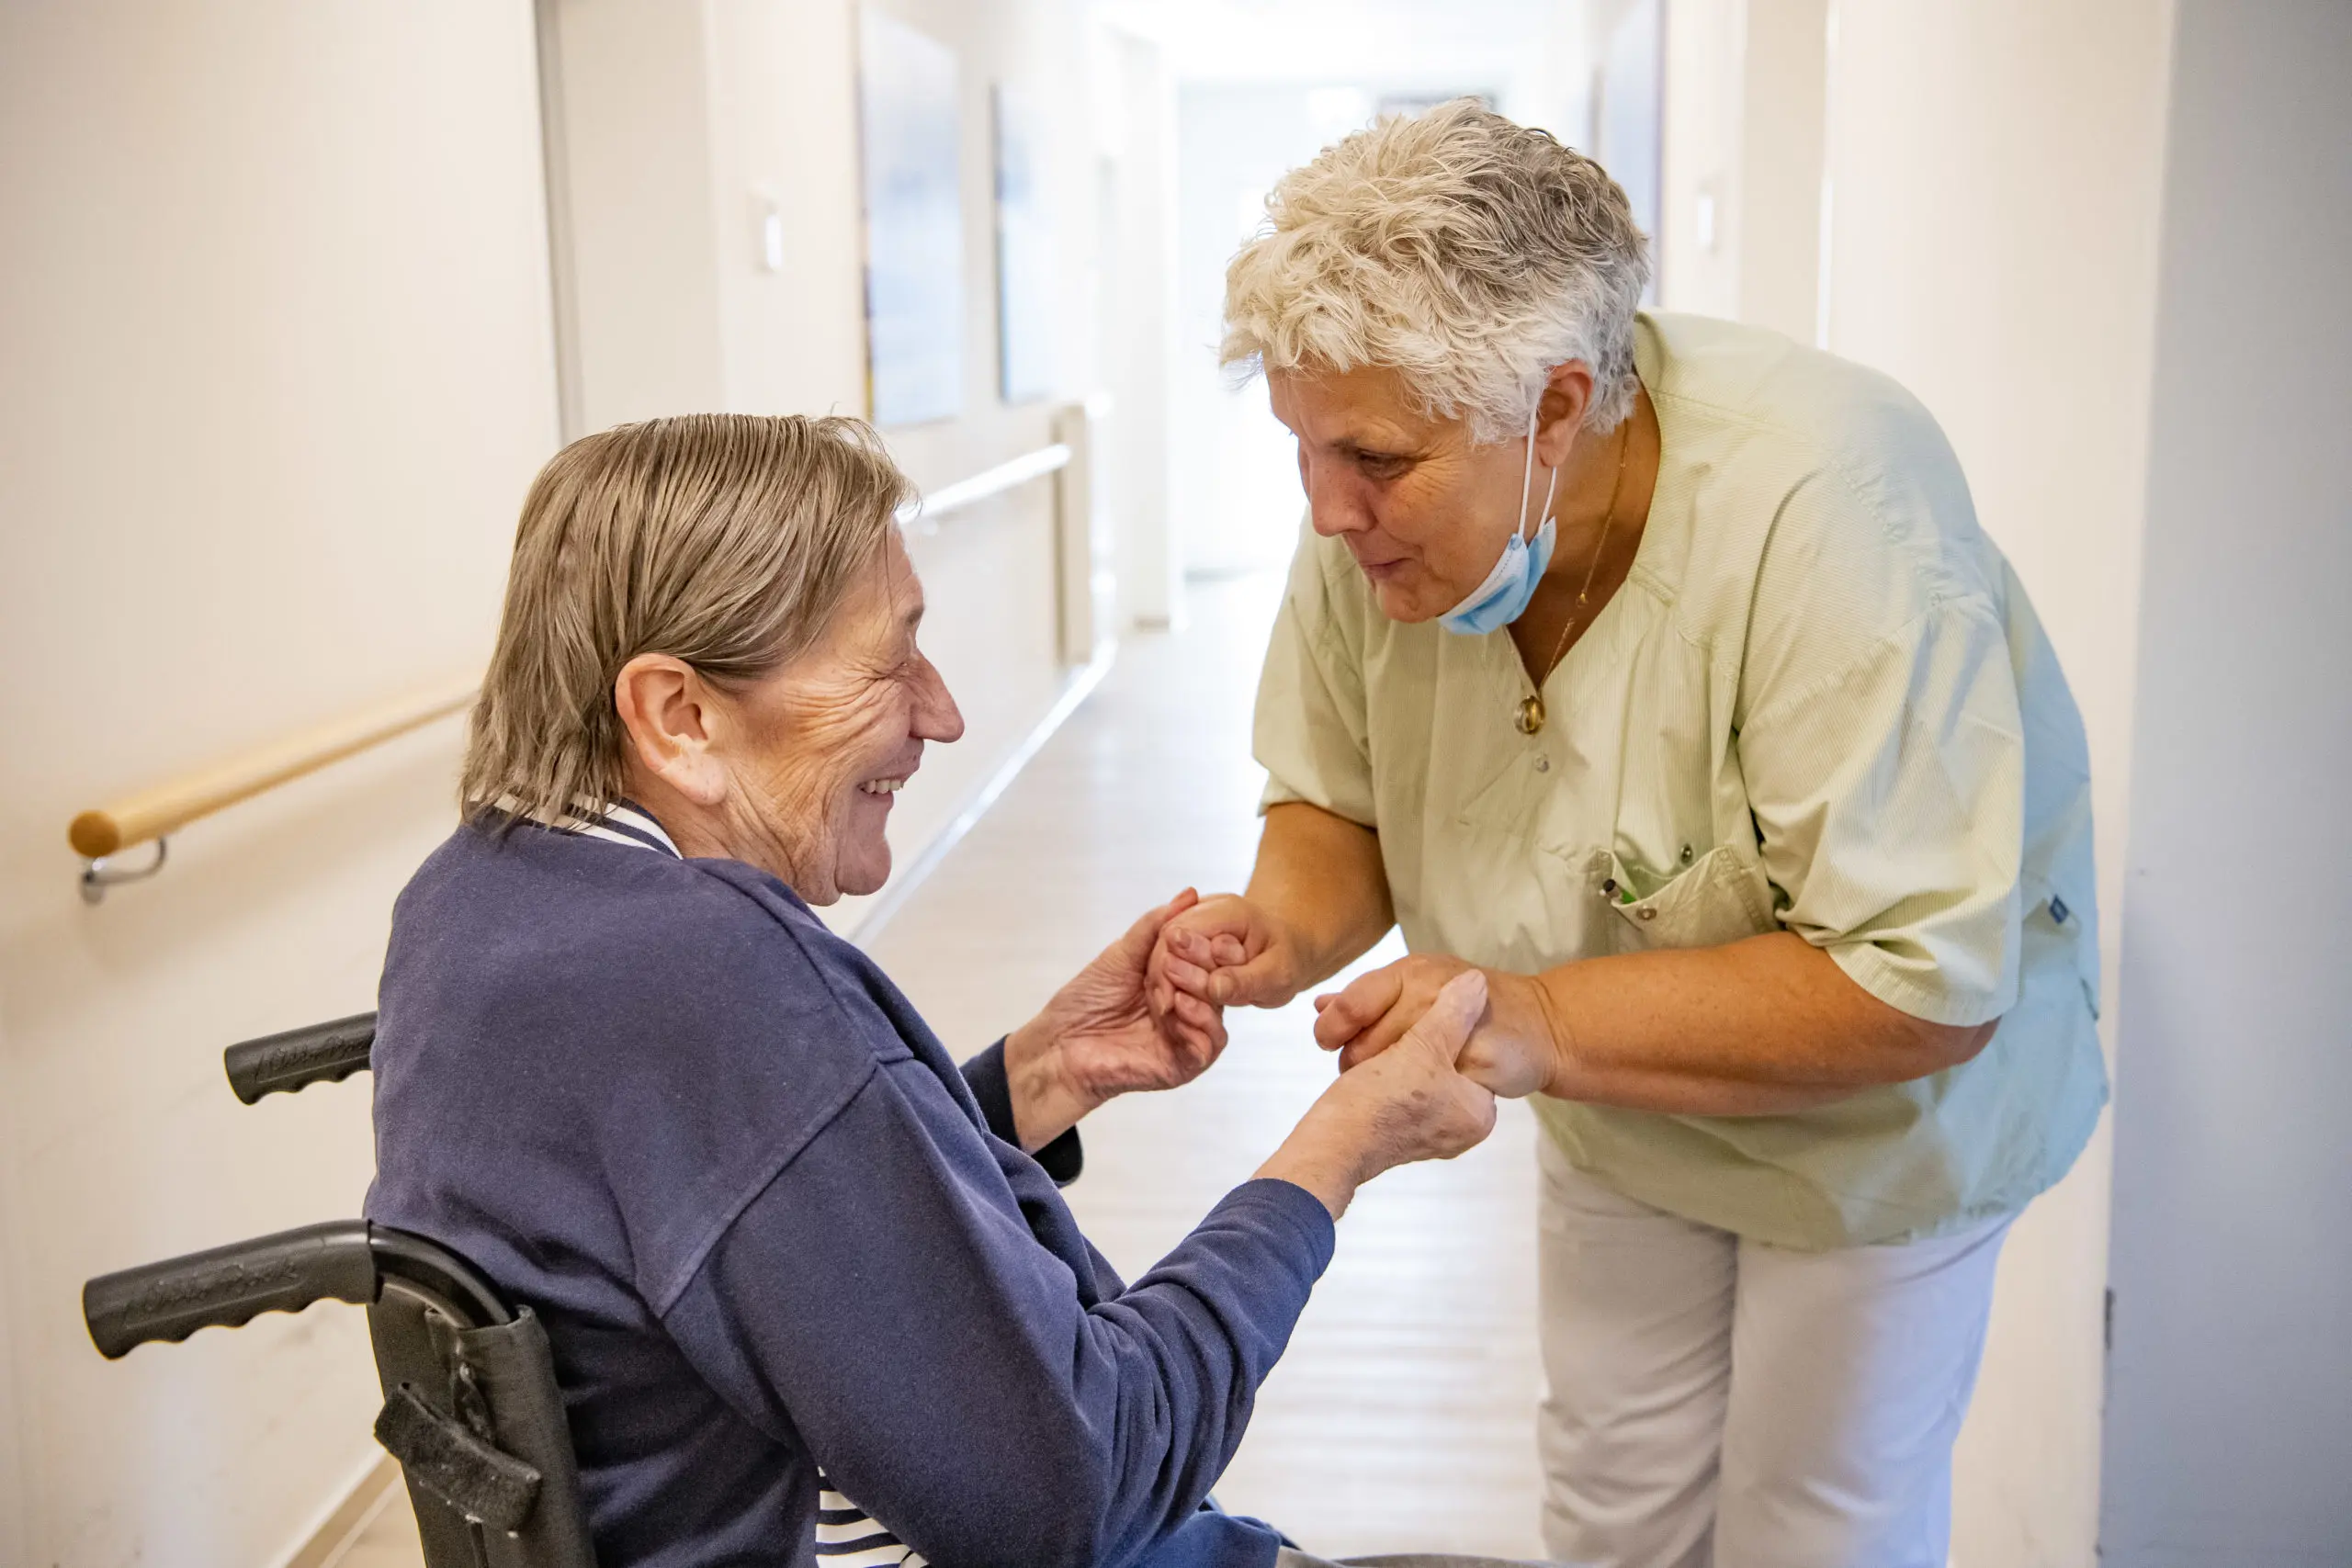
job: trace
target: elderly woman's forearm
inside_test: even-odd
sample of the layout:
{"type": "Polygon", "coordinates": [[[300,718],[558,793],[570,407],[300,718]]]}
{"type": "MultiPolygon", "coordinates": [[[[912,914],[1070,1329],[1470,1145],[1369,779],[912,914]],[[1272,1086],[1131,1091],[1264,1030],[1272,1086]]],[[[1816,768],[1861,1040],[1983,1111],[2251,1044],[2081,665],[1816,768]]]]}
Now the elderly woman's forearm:
{"type": "Polygon", "coordinates": [[[1333,1224],[1312,1197],[1274,1182],[1249,1182],[1227,1195],[1143,1278],[1122,1289],[1105,1268],[1085,1300],[1067,1266],[992,1206],[995,1166],[938,1146],[908,1111],[923,1084],[887,1069],[870,1081],[731,1223],[664,1319],[693,1361],[751,1411],[792,1424],[837,1486],[933,1562],[1068,1568],[1136,1560],[1143,1545],[1198,1506],[1238,1447],[1259,1386],[1278,1359],[1333,1248],[1333,1224]]]}
{"type": "Polygon", "coordinates": [[[1917,1019],[1878,999],[1848,976],[1829,954],[1784,931],[1713,948],[1620,955],[1565,965],[1537,978],[1555,1047],[1555,1066],[1544,1092],[1569,1099],[1684,1114],[1744,1115],[1783,1113],[1828,1103],[1871,1087],[1925,1077],[1967,1061],[1989,1039],[1995,1025],[1953,1026],[1917,1019]]]}

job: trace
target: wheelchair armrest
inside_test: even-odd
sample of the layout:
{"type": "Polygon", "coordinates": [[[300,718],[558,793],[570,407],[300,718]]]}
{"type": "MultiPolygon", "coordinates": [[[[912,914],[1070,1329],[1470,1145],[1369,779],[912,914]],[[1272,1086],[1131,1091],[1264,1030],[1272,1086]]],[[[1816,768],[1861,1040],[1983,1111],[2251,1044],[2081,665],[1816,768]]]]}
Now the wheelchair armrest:
{"type": "Polygon", "coordinates": [[[346,1220],[307,1226],[103,1276],[86,1282],[83,1295],[85,1316],[94,1345],[107,1359],[119,1358],[142,1342],[183,1339],[202,1326],[239,1326],[264,1311],[297,1312],[323,1298],[365,1304],[379,1298],[379,1274],[367,1221],[346,1220]]]}
{"type": "Polygon", "coordinates": [[[368,1012],[235,1044],[224,1051],[224,1067],[233,1092],[242,1102],[251,1105],[268,1093],[297,1091],[314,1082],[339,1081],[368,1067],[378,1016],[368,1012]]]}

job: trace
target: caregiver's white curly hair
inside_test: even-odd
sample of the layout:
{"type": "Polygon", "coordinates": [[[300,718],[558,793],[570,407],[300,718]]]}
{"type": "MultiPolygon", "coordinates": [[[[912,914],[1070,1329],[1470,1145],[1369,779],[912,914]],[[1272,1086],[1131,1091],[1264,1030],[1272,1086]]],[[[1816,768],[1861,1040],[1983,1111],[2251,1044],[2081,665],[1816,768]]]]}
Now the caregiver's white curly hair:
{"type": "Polygon", "coordinates": [[[1467,417],[1474,440],[1489,443],[1521,434],[1553,367],[1580,359],[1593,371],[1595,388],[1588,428],[1605,433],[1630,412],[1634,396],[1633,320],[1650,272],[1646,245],[1621,187],[1592,160],[1464,97],[1412,117],[1389,117],[1340,141],[1282,178],[1266,200],[1269,222],[1227,265],[1222,363],[1249,368],[1340,372],[1370,366],[1395,369],[1422,410],[1439,418],[1467,417]]]}

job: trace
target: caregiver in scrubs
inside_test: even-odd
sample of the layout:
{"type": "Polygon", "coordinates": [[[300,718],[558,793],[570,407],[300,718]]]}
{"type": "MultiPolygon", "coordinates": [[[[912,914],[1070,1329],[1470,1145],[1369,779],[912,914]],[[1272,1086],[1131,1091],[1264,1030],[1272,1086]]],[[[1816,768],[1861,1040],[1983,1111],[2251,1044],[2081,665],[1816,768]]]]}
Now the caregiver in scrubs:
{"type": "Polygon", "coordinates": [[[1273,1007],[1327,978],[1400,925],[1412,954],[1318,1000],[1317,1039],[1348,1067],[1392,1044],[1463,968],[1487,971],[1491,1009],[1462,1061],[1497,1093],[1532,1097],[1543,1123],[1540,1219],[1544,1537],[1554,1558],[1611,1568],[1941,1568],[1949,1534],[1951,1452],[1981,1358],[1998,1247],[2016,1214],[2070,1168],[2103,1106],[2086,745],[2075,706],[2021,586],[1976,519],[1957,460],[1927,411],[1888,378],[1758,329],[1636,310],[1649,266],[1623,194],[1593,162],[1465,99],[1354,134],[1285,177],[1227,274],[1226,360],[1263,369],[1275,414],[1294,432],[1310,513],[1261,675],[1254,750],[1270,774],[1261,848],[1247,894],[1205,900],[1163,938],[1159,994],[1273,1007]]]}

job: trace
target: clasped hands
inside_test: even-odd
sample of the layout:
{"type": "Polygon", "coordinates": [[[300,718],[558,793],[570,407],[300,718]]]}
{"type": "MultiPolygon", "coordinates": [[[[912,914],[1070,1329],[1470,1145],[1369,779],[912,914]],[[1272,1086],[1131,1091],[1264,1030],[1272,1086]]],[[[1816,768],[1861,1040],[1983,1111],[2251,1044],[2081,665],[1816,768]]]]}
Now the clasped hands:
{"type": "MultiPolygon", "coordinates": [[[[1283,936],[1245,900],[1229,897],[1204,901],[1190,888],[1143,917],[1057,993],[1036,1017],[1006,1038],[1004,1062],[1020,1142],[1035,1151],[1116,1094],[1178,1087],[1198,1077],[1221,1055],[1227,1039],[1221,1011],[1227,1003],[1279,1004],[1298,990],[1283,936]]],[[[1318,1000],[1317,1042],[1340,1052],[1342,1071],[1258,1174],[1303,1186],[1338,1217],[1363,1182],[1401,1163],[1455,1156],[1484,1139],[1495,1121],[1493,1073],[1472,1070],[1478,1041],[1498,1038],[1485,974],[1462,964],[1439,970],[1409,959],[1359,980],[1343,993],[1318,1000]]]]}
{"type": "MultiPolygon", "coordinates": [[[[1343,1073],[1384,1054],[1426,1016],[1448,984],[1466,972],[1484,975],[1487,1005],[1457,1057],[1460,1074],[1501,1098],[1521,1098],[1543,1089],[1555,1070],[1556,1032],[1544,988],[1531,977],[1479,969],[1460,959],[1434,954],[1412,954],[1359,976],[1342,989],[1316,998],[1315,1038],[1320,1048],[1336,1053],[1343,1073]]],[[[1236,1005],[1279,1007],[1294,998],[1312,973],[1301,942],[1278,917],[1238,895],[1221,895],[1194,902],[1165,921],[1150,962],[1148,999],[1155,1017],[1197,1017],[1236,1005]]]]}

